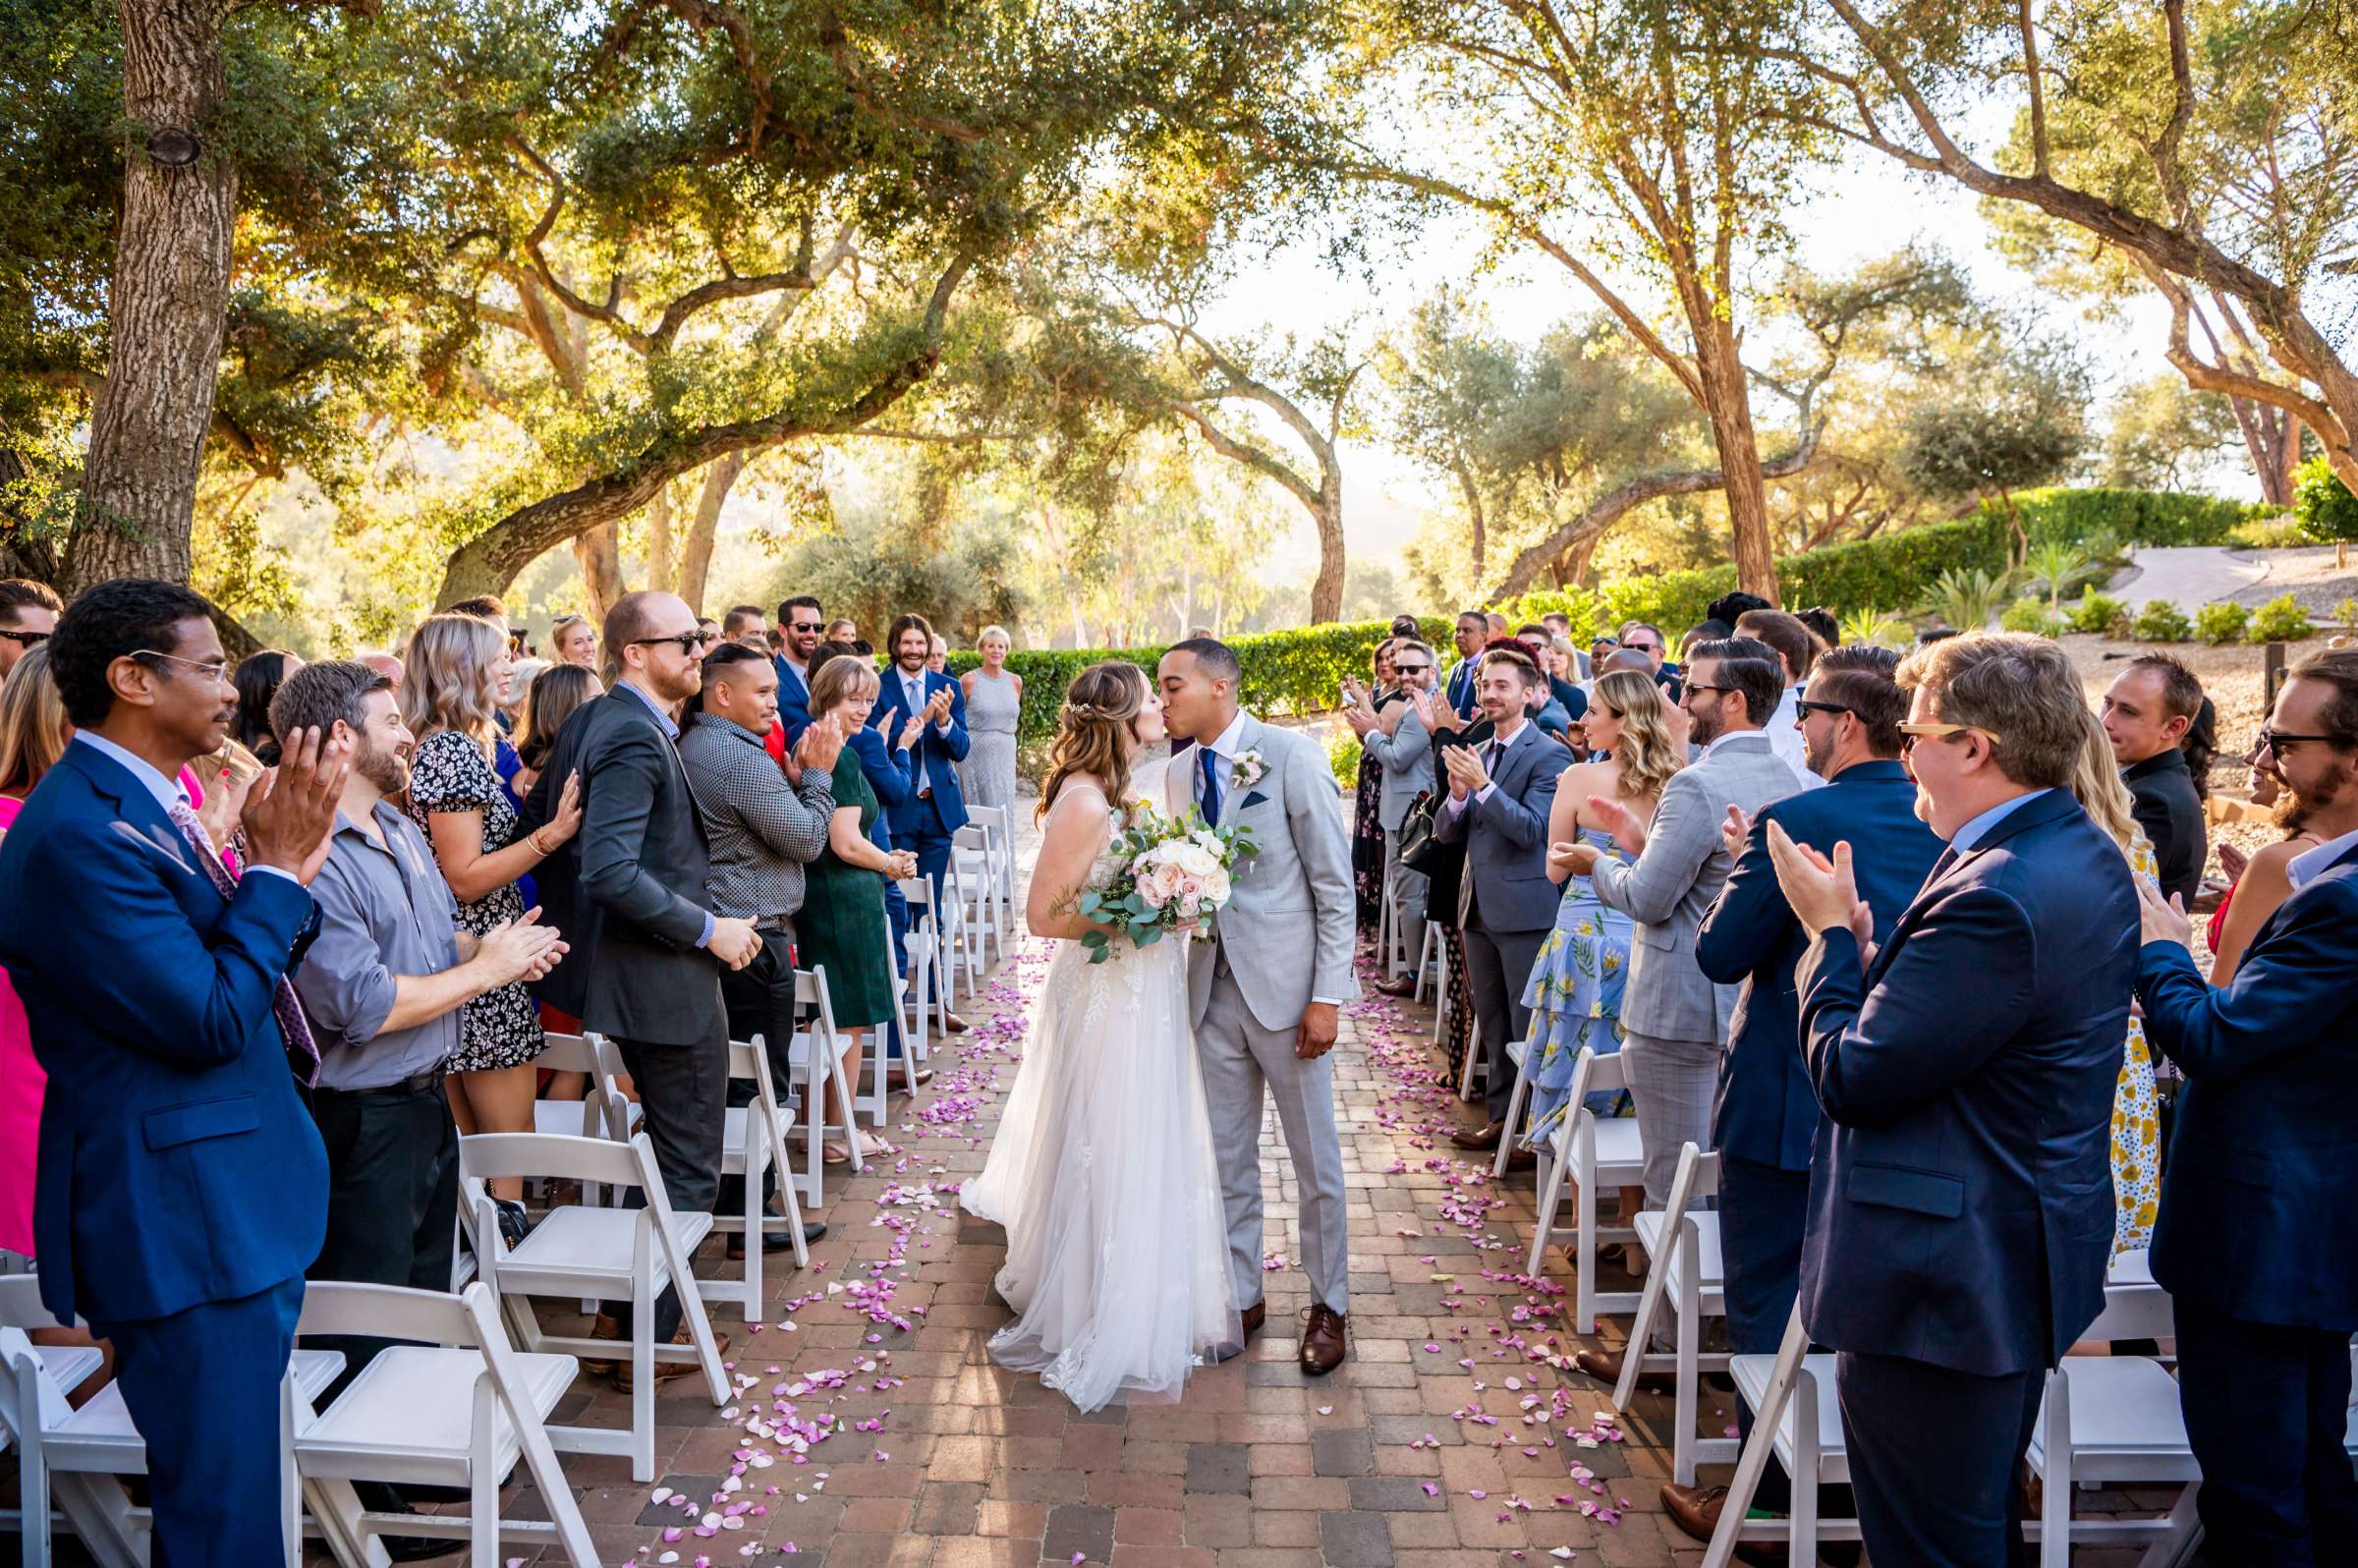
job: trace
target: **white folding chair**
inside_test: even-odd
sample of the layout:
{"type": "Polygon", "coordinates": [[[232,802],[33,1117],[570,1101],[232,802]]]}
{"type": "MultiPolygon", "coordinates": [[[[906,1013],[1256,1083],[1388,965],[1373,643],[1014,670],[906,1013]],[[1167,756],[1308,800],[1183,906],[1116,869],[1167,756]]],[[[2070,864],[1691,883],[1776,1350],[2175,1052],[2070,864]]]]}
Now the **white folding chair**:
{"type": "Polygon", "coordinates": [[[908,905],[912,924],[906,941],[909,964],[905,979],[904,1000],[908,1010],[907,1032],[929,1040],[931,1028],[947,1029],[949,986],[945,972],[948,961],[940,906],[932,883],[920,874],[897,883],[908,905]]]}
{"type": "Polygon", "coordinates": [[[1624,1352],[1622,1371],[1613,1395],[1616,1409],[1627,1410],[1642,1372],[1670,1371],[1675,1378],[1674,1483],[1693,1486],[1698,1463],[1725,1463],[1736,1459],[1738,1443],[1728,1437],[1702,1439],[1696,1433],[1701,1374],[1725,1370],[1727,1354],[1701,1351],[1702,1318],[1726,1316],[1718,1213],[1691,1208],[1696,1202],[1716,1195],[1718,1157],[1690,1143],[1684,1145],[1662,1211],[1643,1211],[1634,1220],[1636,1239],[1652,1260],[1624,1352]],[[1655,1322],[1665,1300],[1676,1314],[1673,1353],[1651,1352],[1655,1322]]]}
{"type": "Polygon", "coordinates": [[[983,830],[992,882],[993,902],[1001,934],[1002,952],[1015,927],[1014,905],[1015,878],[1013,811],[1011,807],[988,807],[969,804],[968,809],[970,823],[983,830]]]}
{"type": "Polygon", "coordinates": [[[462,1201],[484,1285],[498,1298],[519,1342],[529,1352],[554,1351],[606,1362],[626,1352],[632,1368],[632,1422],[629,1430],[573,1427],[550,1428],[551,1440],[563,1451],[627,1456],[636,1482],[654,1476],[653,1433],[654,1365],[657,1360],[698,1362],[713,1405],[727,1404],[729,1392],[690,1257],[713,1227],[708,1213],[673,1214],[647,1137],[641,1132],[626,1144],[539,1134],[477,1135],[460,1139],[462,1201]],[[502,1176],[560,1177],[642,1190],[644,1208],[605,1208],[573,1204],[555,1208],[513,1250],[501,1239],[484,1182],[502,1176]],[[527,1298],[536,1296],[630,1301],[633,1310],[630,1344],[544,1333],[527,1298]],[[691,1344],[656,1346],[652,1337],[653,1302],[667,1285],[676,1285],[691,1344]]]}
{"type": "Polygon", "coordinates": [[[858,1131],[856,1092],[843,1063],[851,1041],[836,1027],[823,967],[796,971],[796,1010],[803,1021],[791,1040],[788,1057],[792,1085],[803,1105],[798,1129],[806,1138],[806,1164],[797,1179],[803,1186],[803,1203],[814,1208],[824,1206],[823,1122],[824,1089],[831,1081],[844,1110],[844,1132],[855,1168],[865,1165],[866,1146],[858,1131]]]}
{"type": "Polygon", "coordinates": [[[971,1000],[980,992],[982,977],[990,964],[989,945],[997,930],[989,908],[994,896],[982,847],[983,831],[971,825],[956,830],[943,884],[956,939],[962,951],[966,993],[971,1000]]]}
{"type": "MultiPolygon", "coordinates": [[[[2145,1544],[2148,1563],[2174,1563],[2191,1546],[2197,1523],[2195,1497],[2201,1476],[2190,1450],[2176,1381],[2159,1360],[2144,1356],[2068,1356],[2047,1376],[2042,1410],[2025,1457],[2042,1482],[2042,1514],[2025,1527],[2039,1541],[2041,1568],[2068,1568],[2072,1545],[2145,1544]],[[2159,1518],[2072,1519],[2072,1496],[2081,1485],[2183,1486],[2170,1512],[2159,1518]]],[[[2082,1340],[2167,1339],[2175,1336],[2169,1296],[2153,1282],[2143,1252],[2117,1259],[2108,1278],[2105,1308],[2082,1340]]]]}
{"type": "Polygon", "coordinates": [[[402,1341],[382,1349],[322,1412],[298,1390],[289,1396],[294,1460],[306,1497],[338,1564],[355,1568],[383,1560],[369,1550],[376,1534],[466,1540],[471,1568],[500,1568],[502,1542],[557,1547],[575,1568],[598,1568],[600,1560],[543,1424],[577,1378],[580,1364],[572,1354],[519,1353],[511,1347],[490,1289],[478,1281],[459,1296],[365,1283],[313,1282],[307,1290],[298,1335],[359,1335],[402,1341]],[[357,1498],[355,1481],[460,1487],[471,1494],[467,1515],[364,1512],[357,1498]],[[544,1521],[502,1520],[499,1495],[502,1480],[520,1459],[550,1518],[544,1521]]]}
{"type": "MultiPolygon", "coordinates": [[[[2026,1534],[2039,1536],[2043,1564],[2066,1564],[2073,1540],[2106,1543],[2148,1540],[2144,1568],[2165,1568],[2181,1556],[2195,1527],[2194,1484],[2199,1478],[2187,1454],[2174,1380],[2152,1358],[2069,1358],[2049,1376],[2028,1458],[2043,1479],[2045,1517],[2026,1523],[2026,1534]],[[2187,1484],[2169,1515],[2158,1520],[2070,1522],[2070,1494],[2077,1483],[2101,1479],[2187,1484]]],[[[1755,1412],[1751,1439],[1743,1447],[1703,1568],[1727,1568],[1737,1540],[1786,1540],[1791,1561],[1815,1561],[1820,1541],[1859,1540],[1858,1520],[1819,1517],[1819,1487],[1851,1479],[1832,1353],[1811,1353],[1797,1303],[1775,1356],[1736,1355],[1727,1364],[1738,1394],[1755,1412]],[[1786,1522],[1745,1520],[1770,1452],[1783,1464],[1791,1480],[1791,1514],[1786,1522]]],[[[2149,1282],[2107,1285],[2105,1304],[2087,1338],[2162,1337],[2171,1330],[2167,1296],[2149,1282]]]]}
{"type": "MultiPolygon", "coordinates": [[[[588,1086],[582,1101],[535,1099],[533,1132],[622,1141],[644,1120],[641,1107],[619,1092],[610,1099],[598,1092],[600,1071],[596,1036],[545,1033],[545,1048],[533,1065],[555,1072],[578,1072],[585,1076],[588,1086]],[[618,1102],[622,1108],[618,1122],[611,1106],[618,1102]]],[[[583,1202],[602,1205],[610,1200],[603,1188],[584,1188],[583,1202]]]]}
{"type": "Polygon", "coordinates": [[[1526,1110],[1531,1098],[1527,1060],[1532,1042],[1527,1038],[1507,1042],[1506,1055],[1516,1075],[1493,1164],[1492,1177],[1494,1181],[1503,1181],[1509,1159],[1525,1134],[1526,1110]]]}
{"type": "Polygon", "coordinates": [[[1429,919],[1425,924],[1415,973],[1414,1000],[1421,1003],[1425,1000],[1426,987],[1430,979],[1436,992],[1436,1031],[1446,1018],[1447,994],[1444,952],[1440,924],[1429,919]]]}
{"type": "MultiPolygon", "coordinates": [[[[89,1370],[68,1382],[51,1373],[51,1358],[30,1343],[27,1331],[55,1320],[39,1305],[37,1275],[0,1277],[0,1408],[19,1455],[23,1562],[29,1568],[48,1568],[53,1535],[62,1524],[103,1568],[144,1568],[150,1557],[151,1512],[133,1505],[119,1479],[146,1474],[146,1450],[117,1384],[111,1382],[78,1410],[68,1404],[67,1393],[89,1370]]],[[[285,1376],[304,1397],[314,1397],[340,1374],[346,1362],[341,1352],[298,1349],[285,1376]]],[[[293,1568],[300,1556],[298,1489],[292,1464],[282,1451],[282,1506],[287,1518],[287,1565],[293,1568]]]]}
{"type": "Polygon", "coordinates": [[[1599,1292],[1596,1287],[1597,1255],[1600,1245],[1636,1239],[1634,1227],[1600,1227],[1598,1216],[1600,1189],[1642,1185],[1645,1153],[1635,1118],[1600,1118],[1584,1104],[1587,1093],[1627,1088],[1619,1054],[1600,1056],[1585,1046],[1576,1058],[1566,1110],[1539,1162],[1539,1203],[1526,1271],[1536,1277],[1541,1273],[1544,1249],[1567,1233],[1554,1223],[1567,1176],[1576,1183],[1574,1241],[1575,1288],[1574,1332],[1593,1335],[1598,1313],[1634,1311],[1641,1297],[1635,1292],[1599,1292]]]}

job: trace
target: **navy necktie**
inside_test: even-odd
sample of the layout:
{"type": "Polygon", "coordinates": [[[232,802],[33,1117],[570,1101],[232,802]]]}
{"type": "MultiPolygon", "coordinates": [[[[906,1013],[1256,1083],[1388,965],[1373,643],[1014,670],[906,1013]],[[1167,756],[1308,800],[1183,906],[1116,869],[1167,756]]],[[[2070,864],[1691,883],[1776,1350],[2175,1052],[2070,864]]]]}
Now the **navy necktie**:
{"type": "Polygon", "coordinates": [[[1200,763],[1202,778],[1201,803],[1206,822],[1216,826],[1219,820],[1222,801],[1222,788],[1218,756],[1208,746],[1201,748],[1200,763]]]}

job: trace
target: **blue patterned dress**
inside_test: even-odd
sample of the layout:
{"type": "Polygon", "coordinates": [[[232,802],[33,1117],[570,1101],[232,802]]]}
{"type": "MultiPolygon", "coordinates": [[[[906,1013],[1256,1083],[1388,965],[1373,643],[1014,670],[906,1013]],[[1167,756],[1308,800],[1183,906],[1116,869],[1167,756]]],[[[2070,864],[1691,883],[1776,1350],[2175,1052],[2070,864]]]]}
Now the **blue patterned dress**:
{"type": "MultiPolygon", "coordinates": [[[[1532,1130],[1525,1140],[1526,1148],[1544,1148],[1564,1115],[1578,1053],[1585,1046],[1601,1055],[1618,1053],[1624,1036],[1618,1013],[1628,972],[1634,928],[1630,918],[1600,903],[1587,876],[1568,878],[1554,924],[1535,962],[1524,1000],[1531,1013],[1532,1130]]],[[[1624,1092],[1602,1090],[1587,1096],[1590,1109],[1600,1117],[1627,1114],[1624,1092]]],[[[1578,828],[1578,838],[1627,866],[1633,859],[1614,845],[1608,832],[1578,828]]]]}

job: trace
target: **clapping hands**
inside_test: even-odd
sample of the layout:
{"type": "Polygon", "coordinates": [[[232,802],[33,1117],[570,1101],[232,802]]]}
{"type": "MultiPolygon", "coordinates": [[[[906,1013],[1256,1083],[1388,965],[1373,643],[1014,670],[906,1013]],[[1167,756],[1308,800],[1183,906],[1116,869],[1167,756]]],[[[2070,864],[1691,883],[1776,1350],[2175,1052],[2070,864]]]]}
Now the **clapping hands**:
{"type": "Polygon", "coordinates": [[[1864,954],[1873,941],[1873,915],[1857,892],[1848,841],[1837,842],[1831,859],[1813,848],[1795,842],[1778,822],[1769,822],[1768,840],[1778,883],[1800,923],[1815,936],[1834,927],[1849,928],[1864,954]]]}
{"type": "Polygon", "coordinates": [[[2141,943],[2166,941],[2192,949],[2192,926],[2180,897],[2173,894],[2165,900],[2157,886],[2140,877],[2135,879],[2140,903],[2141,943]]]}

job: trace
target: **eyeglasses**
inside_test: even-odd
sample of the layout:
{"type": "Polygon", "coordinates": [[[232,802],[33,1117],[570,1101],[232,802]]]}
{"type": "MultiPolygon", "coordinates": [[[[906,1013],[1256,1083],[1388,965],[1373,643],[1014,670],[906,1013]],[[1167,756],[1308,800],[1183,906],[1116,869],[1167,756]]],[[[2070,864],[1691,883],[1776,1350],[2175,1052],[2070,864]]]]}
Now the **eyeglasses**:
{"type": "Polygon", "coordinates": [[[0,630],[0,637],[14,642],[28,649],[38,645],[47,641],[52,634],[48,632],[33,631],[0,630]]]}
{"type": "Polygon", "coordinates": [[[1702,683],[1688,682],[1683,689],[1686,694],[1702,693],[1729,693],[1738,691],[1739,689],[1702,683]]]}
{"type": "Polygon", "coordinates": [[[671,636],[634,640],[630,646],[647,646],[668,644],[678,646],[684,656],[694,656],[696,649],[713,640],[700,630],[671,636]]]}
{"type": "MultiPolygon", "coordinates": [[[[1804,713],[1814,711],[1831,714],[1855,714],[1855,710],[1839,704],[1796,699],[1796,707],[1804,713]]],[[[1797,718],[1797,727],[1800,722],[1797,718]]]]}
{"type": "Polygon", "coordinates": [[[788,629],[795,632],[818,632],[822,630],[822,624],[814,621],[811,622],[798,621],[789,623],[788,629]]]}
{"type": "Polygon", "coordinates": [[[2278,731],[2265,726],[2260,730],[2254,756],[2263,751],[2281,756],[2288,746],[2306,743],[2336,745],[2351,745],[2354,737],[2344,736],[2302,734],[2278,731]]]}
{"type": "Polygon", "coordinates": [[[1395,673],[1401,675],[1412,675],[1430,673],[1433,670],[1434,665],[1424,663],[1409,665],[1394,665],[1395,673]]]}
{"type": "Polygon", "coordinates": [[[1947,741],[1966,734],[1981,735],[1993,748],[2000,744],[2000,736],[1981,726],[1936,723],[1903,723],[1900,728],[1902,734],[1901,749],[1903,755],[1911,754],[1920,739],[1930,738],[1947,741]]]}
{"type": "Polygon", "coordinates": [[[203,661],[198,661],[154,650],[135,650],[126,656],[138,659],[155,659],[186,666],[216,682],[226,681],[231,662],[225,658],[203,661]]]}

